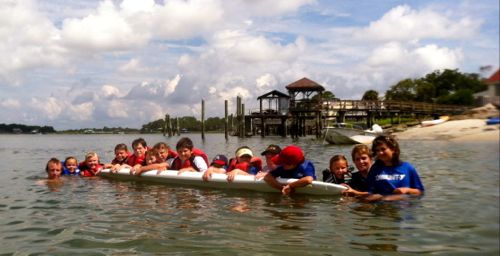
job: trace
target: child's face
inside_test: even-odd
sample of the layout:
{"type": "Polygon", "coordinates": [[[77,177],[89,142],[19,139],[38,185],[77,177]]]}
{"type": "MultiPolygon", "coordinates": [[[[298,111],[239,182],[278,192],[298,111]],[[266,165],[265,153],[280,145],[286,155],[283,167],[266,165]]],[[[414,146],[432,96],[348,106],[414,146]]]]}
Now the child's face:
{"type": "Polygon", "coordinates": [[[249,155],[242,155],[241,157],[237,157],[238,163],[246,162],[250,163],[251,159],[251,156],[249,155]]]}
{"type": "Polygon", "coordinates": [[[74,173],[78,167],[77,161],[74,159],[68,159],[65,163],[66,168],[70,173],[74,173]]]}
{"type": "Polygon", "coordinates": [[[377,145],[375,149],[378,160],[379,159],[385,163],[390,165],[392,163],[392,159],[394,152],[395,151],[390,148],[384,143],[379,143],[381,144],[377,145]]]}
{"type": "Polygon", "coordinates": [[[265,155],[265,160],[267,165],[270,166],[274,166],[276,165],[272,162],[272,158],[277,154],[267,153],[265,155]]]}
{"type": "Polygon", "coordinates": [[[120,149],[119,150],[115,150],[115,159],[118,161],[122,161],[126,159],[128,155],[128,151],[120,149]]]}
{"type": "Polygon", "coordinates": [[[177,150],[178,154],[179,154],[179,158],[184,161],[190,158],[192,154],[192,150],[188,148],[181,148],[177,150]]]}
{"type": "Polygon", "coordinates": [[[62,170],[62,166],[61,164],[53,163],[52,162],[47,165],[47,169],[48,179],[58,179],[61,175],[62,170]]]}
{"type": "Polygon", "coordinates": [[[134,149],[134,154],[137,156],[143,156],[147,150],[142,144],[138,144],[134,149]]]}
{"type": "Polygon", "coordinates": [[[168,149],[159,149],[158,152],[158,158],[163,161],[163,162],[167,160],[169,152],[168,153],[168,149]]]}
{"type": "Polygon", "coordinates": [[[343,160],[338,160],[340,161],[333,162],[331,166],[330,165],[330,170],[335,176],[335,177],[340,179],[344,178],[345,174],[347,174],[348,170],[348,166],[347,162],[343,160]]]}
{"type": "Polygon", "coordinates": [[[97,169],[97,168],[99,161],[97,156],[92,156],[86,159],[86,165],[91,169],[97,169]]]}
{"type": "Polygon", "coordinates": [[[370,167],[371,167],[372,161],[371,157],[367,154],[363,154],[357,153],[354,156],[354,163],[357,169],[361,172],[368,172],[370,167]]]}
{"type": "Polygon", "coordinates": [[[146,161],[147,165],[153,164],[156,163],[157,158],[156,157],[154,154],[150,154],[148,155],[147,156],[146,161]]]}

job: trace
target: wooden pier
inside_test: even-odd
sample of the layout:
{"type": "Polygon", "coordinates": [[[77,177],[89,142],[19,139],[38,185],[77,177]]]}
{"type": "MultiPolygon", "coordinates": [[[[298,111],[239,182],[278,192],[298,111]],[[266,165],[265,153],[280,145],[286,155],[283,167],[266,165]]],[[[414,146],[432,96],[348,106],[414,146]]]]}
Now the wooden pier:
{"type": "Polygon", "coordinates": [[[462,106],[402,101],[374,101],[352,100],[323,100],[322,95],[324,88],[320,85],[306,78],[303,78],[287,86],[288,94],[274,90],[259,97],[260,106],[258,110],[249,111],[249,115],[242,116],[241,108],[238,112],[244,126],[239,127],[239,136],[258,135],[264,136],[273,135],[299,137],[309,134],[319,137],[324,126],[328,121],[344,122],[348,119],[364,120],[368,128],[374,124],[375,117],[382,118],[391,118],[391,123],[400,123],[401,116],[411,116],[417,119],[421,116],[434,116],[459,114],[469,109],[469,106],[462,106]]]}

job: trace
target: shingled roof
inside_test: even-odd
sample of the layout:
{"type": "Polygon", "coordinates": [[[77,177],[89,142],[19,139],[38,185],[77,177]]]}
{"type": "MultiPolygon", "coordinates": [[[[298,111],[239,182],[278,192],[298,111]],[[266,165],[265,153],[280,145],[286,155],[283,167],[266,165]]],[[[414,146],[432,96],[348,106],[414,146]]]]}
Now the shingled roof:
{"type": "Polygon", "coordinates": [[[286,94],[276,90],[274,90],[258,97],[257,99],[259,100],[265,98],[290,98],[290,96],[286,94]]]}
{"type": "Polygon", "coordinates": [[[325,89],[324,87],[313,81],[305,77],[292,83],[286,86],[286,89],[293,91],[301,91],[305,90],[310,91],[324,91],[325,89]]]}
{"type": "Polygon", "coordinates": [[[500,69],[498,69],[492,76],[485,80],[483,81],[487,84],[491,84],[492,85],[500,83],[500,69]]]}

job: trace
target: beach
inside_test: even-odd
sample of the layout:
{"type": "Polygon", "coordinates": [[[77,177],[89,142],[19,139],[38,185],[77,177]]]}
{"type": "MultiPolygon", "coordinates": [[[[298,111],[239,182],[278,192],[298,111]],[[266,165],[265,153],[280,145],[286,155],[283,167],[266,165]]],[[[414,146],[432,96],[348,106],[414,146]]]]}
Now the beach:
{"type": "Polygon", "coordinates": [[[439,140],[462,141],[500,141],[500,125],[486,125],[486,119],[465,119],[463,120],[454,120],[431,126],[423,127],[421,125],[409,128],[402,132],[393,133],[397,138],[403,140],[439,140]]]}

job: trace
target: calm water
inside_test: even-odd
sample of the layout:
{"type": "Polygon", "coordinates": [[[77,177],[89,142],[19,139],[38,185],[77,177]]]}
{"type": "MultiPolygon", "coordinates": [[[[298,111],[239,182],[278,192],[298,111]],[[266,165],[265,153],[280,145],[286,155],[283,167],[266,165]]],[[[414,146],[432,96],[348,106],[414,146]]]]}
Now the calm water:
{"type": "MultiPolygon", "coordinates": [[[[416,166],[426,187],[426,196],[419,200],[391,203],[366,204],[340,197],[288,196],[244,191],[204,189],[106,180],[101,178],[65,177],[62,185],[39,185],[39,181],[45,177],[43,167],[49,158],[76,155],[80,161],[87,150],[96,150],[104,162],[112,160],[114,144],[124,142],[129,145],[136,135],[0,135],[0,154],[5,158],[0,163],[0,214],[0,254],[4,255],[124,255],[165,254],[188,255],[198,254],[213,255],[271,255],[278,254],[301,255],[397,255],[404,254],[473,255],[499,255],[499,142],[483,143],[455,143],[439,141],[401,141],[403,158],[416,166]]],[[[221,152],[231,155],[239,145],[249,145],[259,153],[270,143],[285,145],[294,143],[302,147],[316,166],[318,177],[332,155],[338,153],[349,154],[351,148],[325,145],[310,138],[303,138],[295,142],[288,138],[232,138],[226,143],[222,135],[208,135],[203,144],[199,134],[189,134],[197,146],[206,150],[210,157],[221,152]]],[[[160,135],[144,135],[150,145],[162,140],[174,146],[179,137],[165,138],[160,135]]]]}

